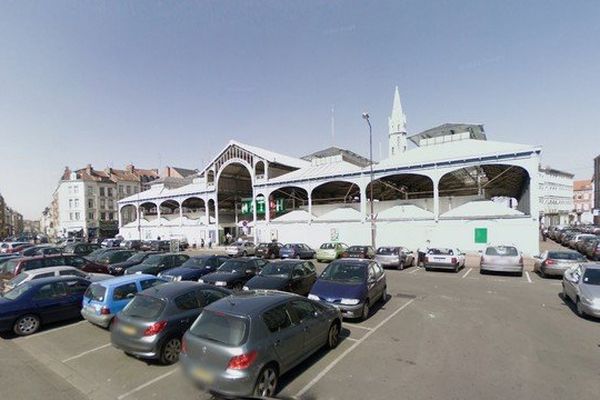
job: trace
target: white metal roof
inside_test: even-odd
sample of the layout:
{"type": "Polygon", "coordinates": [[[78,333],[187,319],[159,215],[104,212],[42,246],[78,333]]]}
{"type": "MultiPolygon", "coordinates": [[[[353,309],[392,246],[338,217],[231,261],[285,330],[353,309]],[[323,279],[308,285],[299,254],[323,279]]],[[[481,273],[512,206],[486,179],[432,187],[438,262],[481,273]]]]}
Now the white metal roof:
{"type": "Polygon", "coordinates": [[[376,215],[378,219],[398,218],[407,219],[419,219],[426,218],[430,219],[434,218],[434,214],[429,211],[414,205],[396,205],[380,212],[376,215]]]}
{"type": "Polygon", "coordinates": [[[345,207],[341,208],[337,208],[330,211],[315,219],[321,221],[339,221],[360,220],[362,217],[360,211],[350,207],[345,207]]]}
{"type": "Polygon", "coordinates": [[[310,179],[318,177],[326,177],[355,172],[361,172],[363,169],[356,165],[345,161],[337,161],[335,162],[318,165],[311,165],[269,180],[268,183],[281,183],[291,181],[310,179]]]}
{"type": "Polygon", "coordinates": [[[502,204],[487,200],[478,201],[469,202],[448,211],[439,217],[489,217],[496,216],[500,217],[511,216],[520,216],[525,214],[522,212],[508,207],[502,204]]]}
{"type": "MultiPolygon", "coordinates": [[[[273,220],[273,221],[280,222],[295,222],[299,221],[304,222],[308,221],[310,215],[308,211],[304,210],[294,210],[292,211],[287,213],[274,219],[273,220]]],[[[314,215],[313,218],[314,220],[314,215]]]]}

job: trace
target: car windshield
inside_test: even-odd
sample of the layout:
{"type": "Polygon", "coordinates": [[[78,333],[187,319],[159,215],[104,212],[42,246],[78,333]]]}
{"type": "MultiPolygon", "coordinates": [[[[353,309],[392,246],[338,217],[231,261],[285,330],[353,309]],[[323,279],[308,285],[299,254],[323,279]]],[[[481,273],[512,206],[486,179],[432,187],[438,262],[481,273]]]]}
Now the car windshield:
{"type": "Polygon", "coordinates": [[[509,246],[505,247],[503,246],[500,246],[496,247],[488,247],[486,250],[486,255],[493,256],[517,256],[519,255],[518,250],[514,247],[509,246]]]}
{"type": "Polygon", "coordinates": [[[600,285],[600,269],[586,269],[585,273],[584,273],[582,282],[585,284],[590,285],[600,285]]]}
{"type": "Polygon", "coordinates": [[[18,285],[22,282],[26,280],[29,276],[29,275],[25,273],[21,273],[9,281],[7,283],[8,286],[13,287],[17,286],[18,285]]]}
{"type": "Polygon", "coordinates": [[[273,262],[275,263],[270,263],[264,266],[260,274],[260,275],[264,276],[281,277],[288,277],[293,269],[297,265],[296,263],[280,262],[273,262]]]}
{"type": "Polygon", "coordinates": [[[142,265],[153,265],[151,266],[157,265],[162,262],[163,258],[163,255],[157,255],[159,254],[155,255],[152,255],[143,261],[142,265]]]}
{"type": "Polygon", "coordinates": [[[197,269],[204,269],[209,259],[209,257],[193,257],[185,261],[181,266],[181,267],[197,269]]]}
{"type": "Polygon", "coordinates": [[[87,287],[84,297],[92,300],[101,302],[104,301],[105,296],[106,292],[106,288],[104,286],[97,284],[93,284],[87,287]]]}
{"type": "Polygon", "coordinates": [[[581,254],[574,252],[562,251],[564,252],[549,252],[548,257],[550,259],[564,260],[575,261],[583,261],[586,259],[581,254]]]}
{"type": "Polygon", "coordinates": [[[365,251],[365,247],[363,246],[351,246],[346,250],[349,252],[361,252],[365,251]]]}
{"type": "Polygon", "coordinates": [[[333,243],[325,243],[320,246],[320,249],[335,249],[336,245],[333,243]]]}
{"type": "Polygon", "coordinates": [[[248,323],[247,318],[228,315],[223,313],[204,310],[194,323],[190,329],[190,333],[195,336],[203,339],[224,344],[228,346],[240,346],[245,340],[248,323]]]}
{"type": "Polygon", "coordinates": [[[107,251],[104,249],[99,249],[92,251],[88,256],[87,254],[87,258],[91,260],[94,260],[107,251]]]}
{"type": "Polygon", "coordinates": [[[75,247],[75,244],[68,244],[64,247],[64,251],[67,252],[73,252],[75,247]]]}
{"type": "Polygon", "coordinates": [[[268,243],[261,243],[255,248],[258,250],[262,249],[266,249],[268,247],[268,243]]]}
{"type": "Polygon", "coordinates": [[[149,296],[137,294],[134,298],[123,310],[122,314],[129,317],[147,320],[154,320],[160,315],[165,306],[165,301],[149,296]]]}
{"type": "Polygon", "coordinates": [[[377,254],[386,255],[397,255],[398,253],[398,249],[393,247],[381,247],[377,249],[377,254]]]}
{"type": "Polygon", "coordinates": [[[136,253],[127,259],[128,262],[141,262],[147,255],[144,253],[136,253]]]}
{"type": "Polygon", "coordinates": [[[454,255],[454,251],[452,249],[442,248],[433,248],[428,251],[428,254],[435,255],[454,255]]]}
{"type": "Polygon", "coordinates": [[[285,244],[283,247],[283,249],[293,249],[298,245],[294,244],[285,244]]]}
{"type": "Polygon", "coordinates": [[[238,272],[244,270],[246,266],[246,262],[234,260],[228,260],[217,270],[220,272],[227,272],[231,273],[238,272]]]}
{"type": "Polygon", "coordinates": [[[11,259],[4,264],[3,269],[6,273],[14,274],[17,266],[19,262],[19,259],[11,259]]]}
{"type": "Polygon", "coordinates": [[[367,264],[363,263],[355,263],[335,262],[327,267],[321,275],[320,279],[342,282],[359,283],[365,280],[367,272],[367,264]]]}
{"type": "Polygon", "coordinates": [[[4,294],[2,298],[10,300],[15,300],[20,297],[27,292],[31,288],[31,284],[29,283],[25,283],[23,284],[15,287],[4,294]]]}

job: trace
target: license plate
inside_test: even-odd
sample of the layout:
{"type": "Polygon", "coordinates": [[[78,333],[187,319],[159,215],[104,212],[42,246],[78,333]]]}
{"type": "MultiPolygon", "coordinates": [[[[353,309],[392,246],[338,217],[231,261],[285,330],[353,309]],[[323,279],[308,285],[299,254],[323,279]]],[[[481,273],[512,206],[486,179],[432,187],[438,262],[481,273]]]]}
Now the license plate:
{"type": "Polygon", "coordinates": [[[210,372],[202,368],[198,367],[197,369],[196,367],[193,373],[194,377],[200,381],[206,384],[210,384],[212,383],[214,379],[214,375],[210,372]]]}
{"type": "Polygon", "coordinates": [[[121,329],[121,331],[126,334],[129,335],[134,335],[136,331],[135,328],[134,328],[130,326],[123,326],[122,324],[121,329]]]}

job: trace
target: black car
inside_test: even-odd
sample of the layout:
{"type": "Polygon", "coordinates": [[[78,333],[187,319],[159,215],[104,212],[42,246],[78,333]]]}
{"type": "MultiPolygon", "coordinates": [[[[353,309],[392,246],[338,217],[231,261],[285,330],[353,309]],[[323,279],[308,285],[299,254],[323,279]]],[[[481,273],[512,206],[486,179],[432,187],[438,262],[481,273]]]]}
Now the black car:
{"type": "Polygon", "coordinates": [[[280,254],[280,250],[282,246],[279,242],[272,242],[264,243],[259,243],[255,250],[255,256],[267,259],[279,258],[280,254]]]}
{"type": "Polygon", "coordinates": [[[24,283],[5,293],[0,299],[0,331],[12,331],[18,335],[29,335],[38,331],[43,324],[72,319],[79,318],[84,293],[90,284],[89,280],[71,276],[53,277],[35,279],[24,283]]]}
{"type": "Polygon", "coordinates": [[[114,251],[108,252],[97,258],[95,262],[102,264],[109,265],[125,261],[135,254],[135,250],[118,250],[114,251]]]}
{"type": "Polygon", "coordinates": [[[156,275],[166,270],[180,266],[189,259],[189,255],[174,253],[160,253],[148,257],[141,263],[126,269],[125,274],[129,274],[140,273],[156,275]]]}
{"type": "Polygon", "coordinates": [[[375,249],[371,246],[366,246],[351,246],[346,249],[342,255],[342,258],[352,258],[369,259],[373,259],[375,256],[375,249]]]}
{"type": "Polygon", "coordinates": [[[101,248],[99,244],[83,243],[68,243],[63,247],[62,252],[66,254],[73,254],[81,256],[86,256],[95,251],[101,248]]]}
{"type": "Polygon", "coordinates": [[[316,271],[313,263],[309,261],[286,260],[269,263],[263,267],[259,274],[249,280],[244,287],[244,290],[269,289],[285,291],[303,295],[308,295],[314,283],[317,279],[316,271]]]}
{"type": "Polygon", "coordinates": [[[191,326],[201,312],[203,307],[230,295],[229,291],[193,282],[173,282],[156,286],[138,293],[128,305],[115,317],[111,330],[111,342],[113,346],[137,357],[148,359],[157,359],[163,364],[172,364],[177,362],[181,348],[181,339],[186,330],[191,326]]]}
{"type": "Polygon", "coordinates": [[[156,240],[151,242],[150,249],[154,251],[170,251],[170,241],[168,240],[156,240]]]}
{"type": "Polygon", "coordinates": [[[120,250],[119,248],[98,248],[90,253],[86,256],[84,257],[87,259],[94,262],[99,258],[110,252],[112,252],[120,250]]]}
{"type": "Polygon", "coordinates": [[[20,254],[25,257],[37,256],[41,255],[60,254],[61,250],[55,246],[49,245],[39,245],[37,246],[33,246],[23,250],[20,254]]]}
{"type": "Polygon", "coordinates": [[[202,283],[206,283],[220,287],[224,287],[236,290],[242,290],[247,281],[254,277],[268,262],[264,260],[256,258],[251,258],[241,257],[243,258],[229,259],[214,272],[206,275],[198,281],[202,283]]]}
{"type": "Polygon", "coordinates": [[[123,248],[131,250],[140,250],[142,246],[142,244],[141,240],[124,240],[126,241],[122,242],[120,246],[123,248]]]}
{"type": "Polygon", "coordinates": [[[229,260],[229,257],[225,256],[211,255],[204,255],[202,256],[195,256],[190,258],[179,267],[173,268],[160,273],[159,276],[165,279],[173,281],[196,281],[204,275],[214,272],[225,262],[229,260]]]}
{"type": "Polygon", "coordinates": [[[132,255],[131,257],[124,261],[108,265],[109,273],[116,276],[123,275],[126,270],[131,267],[140,264],[151,255],[160,254],[164,254],[160,252],[139,252],[132,255]]]}

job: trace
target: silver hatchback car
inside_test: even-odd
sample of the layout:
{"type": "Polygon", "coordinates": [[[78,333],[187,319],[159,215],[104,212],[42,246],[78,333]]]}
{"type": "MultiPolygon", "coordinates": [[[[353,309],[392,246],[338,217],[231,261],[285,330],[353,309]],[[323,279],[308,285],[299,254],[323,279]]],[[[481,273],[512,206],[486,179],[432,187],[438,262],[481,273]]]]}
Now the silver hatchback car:
{"type": "Polygon", "coordinates": [[[578,265],[564,272],[562,285],[563,289],[563,298],[565,301],[570,300],[575,303],[577,312],[581,317],[586,316],[590,316],[600,318],[600,264],[595,264],[590,263],[578,265]]]}
{"type": "Polygon", "coordinates": [[[275,291],[248,291],[218,301],[206,307],[184,336],[180,360],[186,374],[200,387],[217,396],[232,397],[243,397],[247,396],[270,397],[276,393],[278,378],[322,347],[335,348],[339,341],[342,316],[337,308],[293,294],[275,291]]]}
{"type": "Polygon", "coordinates": [[[480,267],[480,273],[483,274],[487,272],[501,272],[523,274],[523,259],[521,254],[514,246],[489,246],[482,252],[480,267]]]}

